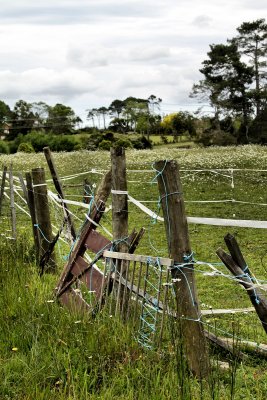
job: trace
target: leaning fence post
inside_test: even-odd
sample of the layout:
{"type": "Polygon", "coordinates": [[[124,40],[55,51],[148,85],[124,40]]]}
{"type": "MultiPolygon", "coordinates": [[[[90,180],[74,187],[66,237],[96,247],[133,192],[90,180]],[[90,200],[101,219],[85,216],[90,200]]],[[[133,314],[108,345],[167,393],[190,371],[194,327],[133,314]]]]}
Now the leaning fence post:
{"type": "Polygon", "coordinates": [[[197,297],[193,267],[192,254],[190,245],[188,229],[181,184],[177,162],[173,160],[171,161],[159,161],[154,164],[157,171],[157,178],[164,218],[166,234],[168,243],[169,256],[174,259],[174,263],[175,267],[172,271],[173,284],[176,296],[177,313],[181,323],[182,341],[184,345],[184,349],[187,360],[188,366],[194,375],[200,378],[208,376],[209,372],[209,363],[203,327],[199,320],[200,314],[197,297]]]}
{"type": "Polygon", "coordinates": [[[76,234],[74,226],[69,210],[67,206],[64,202],[64,194],[56,168],[52,154],[49,147],[44,147],[43,149],[47,162],[48,166],[50,170],[51,174],[54,184],[59,196],[62,201],[62,205],[64,213],[66,216],[68,227],[69,227],[72,239],[72,242],[74,242],[76,237],[76,234]]]}
{"type": "Polygon", "coordinates": [[[16,231],[16,214],[14,198],[14,191],[13,172],[13,167],[11,163],[9,171],[9,176],[10,194],[10,203],[11,217],[12,231],[12,235],[13,239],[16,239],[17,234],[16,231]]]}
{"type": "Polygon", "coordinates": [[[2,204],[4,195],[5,185],[7,169],[7,166],[4,166],[3,173],[2,172],[2,177],[0,193],[0,215],[1,217],[2,209],[2,204]]]}
{"type": "MultiPolygon", "coordinates": [[[[36,216],[37,222],[36,227],[39,231],[40,247],[39,262],[42,256],[49,250],[49,245],[52,240],[52,228],[51,224],[49,208],[47,192],[47,187],[45,179],[45,173],[43,168],[37,168],[32,170],[32,177],[34,193],[34,197],[36,216]]],[[[51,254],[46,270],[48,272],[55,272],[56,268],[55,260],[51,254]]]]}

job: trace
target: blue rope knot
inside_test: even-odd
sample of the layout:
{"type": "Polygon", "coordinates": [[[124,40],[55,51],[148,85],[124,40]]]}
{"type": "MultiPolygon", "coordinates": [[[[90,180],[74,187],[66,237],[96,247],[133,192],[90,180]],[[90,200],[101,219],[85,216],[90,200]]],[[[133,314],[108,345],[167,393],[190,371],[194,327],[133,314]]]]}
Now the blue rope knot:
{"type": "Polygon", "coordinates": [[[148,256],[147,259],[147,263],[148,265],[152,264],[152,260],[150,256],[148,256]]]}
{"type": "Polygon", "coordinates": [[[195,262],[194,257],[194,252],[191,252],[191,254],[184,254],[183,257],[184,262],[188,263],[190,264],[195,262]]]}
{"type": "Polygon", "coordinates": [[[248,267],[247,264],[243,270],[243,272],[248,271],[248,267]]]}
{"type": "MultiPolygon", "coordinates": [[[[254,278],[253,278],[249,275],[250,274],[245,272],[245,273],[235,276],[238,278],[246,278],[252,283],[254,282],[254,278]]],[[[253,289],[253,291],[255,299],[256,304],[260,304],[260,301],[258,297],[257,293],[255,289],[253,289]]],[[[243,271],[243,272],[247,270],[248,270],[248,266],[246,266],[244,270],[243,271]]]]}

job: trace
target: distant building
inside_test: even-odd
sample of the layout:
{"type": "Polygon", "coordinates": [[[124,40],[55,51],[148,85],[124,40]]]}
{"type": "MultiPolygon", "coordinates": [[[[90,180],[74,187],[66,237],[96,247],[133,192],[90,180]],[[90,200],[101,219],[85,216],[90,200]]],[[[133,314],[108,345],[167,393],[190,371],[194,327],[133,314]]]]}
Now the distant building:
{"type": "Polygon", "coordinates": [[[11,124],[7,123],[8,122],[3,122],[2,126],[0,130],[0,139],[3,140],[8,136],[10,132],[11,124]]]}

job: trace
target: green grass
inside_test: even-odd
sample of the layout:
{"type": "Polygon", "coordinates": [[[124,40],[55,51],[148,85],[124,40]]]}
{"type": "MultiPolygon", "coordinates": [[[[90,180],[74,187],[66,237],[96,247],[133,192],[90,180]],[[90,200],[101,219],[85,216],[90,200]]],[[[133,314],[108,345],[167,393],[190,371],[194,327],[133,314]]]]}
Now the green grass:
{"type": "MultiPolygon", "coordinates": [[[[51,302],[55,285],[69,248],[66,244],[57,246],[58,274],[39,277],[33,259],[31,228],[28,217],[18,212],[18,244],[1,237],[0,248],[0,377],[0,399],[79,399],[232,399],[265,399],[267,391],[266,382],[266,360],[252,355],[241,363],[232,362],[230,370],[223,373],[215,367],[209,382],[200,384],[186,374],[183,364],[175,351],[176,339],[170,340],[170,345],[160,351],[150,352],[139,347],[134,339],[135,333],[129,325],[125,325],[105,311],[94,319],[72,314],[55,302],[51,302]]],[[[157,184],[151,183],[156,174],[152,167],[153,161],[161,159],[176,159],[180,165],[187,215],[194,216],[266,220],[266,207],[253,205],[229,203],[191,203],[196,200],[231,199],[252,202],[267,203],[266,185],[267,181],[267,172],[250,172],[243,169],[267,169],[267,149],[259,146],[245,146],[240,148],[178,149],[157,147],[152,151],[127,151],[128,189],[130,194],[140,200],[155,201],[146,205],[153,210],[157,208],[158,195],[157,184]],[[209,169],[213,168],[241,168],[243,171],[234,171],[233,187],[231,171],[225,171],[221,174],[208,172],[192,172],[192,169],[209,169]]],[[[215,252],[219,246],[225,247],[223,237],[229,232],[235,235],[250,268],[258,278],[266,279],[267,243],[265,229],[226,228],[198,225],[189,225],[191,244],[196,260],[218,262],[215,252]]],[[[244,290],[231,280],[219,277],[208,277],[196,272],[199,300],[202,308],[226,308],[251,306],[244,290]]],[[[265,343],[266,337],[256,314],[243,315],[230,315],[204,319],[205,327],[224,336],[235,333],[237,337],[265,343]]],[[[129,228],[146,226],[146,234],[137,252],[141,254],[168,256],[163,223],[152,224],[151,219],[133,205],[129,204],[129,228]]],[[[108,152],[83,152],[76,153],[59,153],[54,155],[59,175],[64,176],[94,169],[106,170],[110,164],[108,152]]],[[[40,154],[26,155],[17,154],[10,156],[0,156],[1,165],[13,162],[14,174],[30,171],[33,167],[44,166],[49,177],[44,156],[40,154]]],[[[1,233],[10,234],[9,207],[5,199],[1,224],[1,233]]],[[[92,184],[98,185],[101,175],[90,173],[65,182],[81,184],[86,176],[92,184]]],[[[66,194],[81,202],[83,194],[83,187],[65,187],[66,194]]],[[[54,224],[59,227],[63,218],[58,208],[51,207],[51,213],[54,224]]],[[[111,211],[104,216],[102,223],[111,231],[111,211]]],[[[83,220],[85,210],[71,207],[72,211],[83,220]]],[[[222,355],[211,351],[212,359],[225,360],[222,355]]],[[[175,335],[175,327],[170,325],[170,332],[175,335]]],[[[223,266],[218,266],[222,271],[227,272],[223,266]]],[[[77,219],[76,228],[81,225],[77,219]]],[[[17,196],[16,201],[23,205],[17,196]]],[[[54,191],[52,183],[49,188],[54,191]]]]}

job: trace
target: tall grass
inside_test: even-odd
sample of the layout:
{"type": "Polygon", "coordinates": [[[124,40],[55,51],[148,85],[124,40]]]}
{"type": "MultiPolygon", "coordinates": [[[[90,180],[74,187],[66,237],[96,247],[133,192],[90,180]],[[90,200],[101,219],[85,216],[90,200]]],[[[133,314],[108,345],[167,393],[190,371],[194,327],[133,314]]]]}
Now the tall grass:
{"type": "MultiPolygon", "coordinates": [[[[70,250],[63,246],[58,256],[59,265],[58,274],[46,274],[40,278],[33,257],[30,223],[19,216],[19,240],[15,242],[1,237],[0,250],[0,399],[34,400],[39,399],[198,399],[267,399],[266,360],[252,355],[240,362],[235,355],[223,354],[216,349],[210,349],[211,363],[211,375],[208,381],[197,382],[189,373],[184,357],[179,324],[170,319],[166,323],[170,338],[160,350],[150,351],[139,347],[135,339],[136,333],[129,324],[125,324],[110,314],[107,309],[95,317],[72,314],[54,300],[53,291],[63,264],[62,256],[70,250]],[[222,371],[220,361],[228,361],[231,368],[222,371]]],[[[267,153],[264,148],[249,146],[242,148],[177,151],[162,149],[157,152],[129,152],[127,156],[129,168],[134,169],[138,167],[151,170],[151,162],[161,158],[177,158],[182,168],[264,167],[267,153]]],[[[183,182],[186,200],[233,197],[266,202],[266,175],[258,174],[254,176],[241,172],[236,175],[234,190],[228,178],[203,175],[184,177],[183,182]]],[[[202,308],[242,307],[249,304],[245,293],[231,281],[215,277],[197,276],[197,284],[202,308]]],[[[265,340],[265,335],[255,315],[239,316],[231,315],[204,320],[205,327],[223,336],[228,333],[235,337],[235,352],[238,357],[240,337],[248,338],[260,342],[265,340]]],[[[266,241],[263,231],[235,229],[234,233],[241,243],[241,247],[253,271],[263,279],[266,275],[264,268],[266,241]]],[[[163,225],[152,224],[150,219],[129,205],[130,227],[146,225],[147,233],[140,246],[138,253],[156,255],[155,249],[166,256],[167,252],[163,225]]],[[[202,226],[190,226],[192,246],[199,260],[216,261],[215,249],[223,243],[223,237],[229,230],[202,226]]],[[[76,154],[54,154],[60,175],[85,171],[93,167],[106,169],[109,163],[107,153],[80,152],[76,154]]],[[[232,217],[234,213],[238,218],[249,216],[256,219],[264,219],[264,208],[227,204],[203,205],[186,203],[188,215],[232,217]]],[[[158,199],[157,187],[150,184],[154,174],[149,172],[142,175],[133,172],[129,177],[129,191],[134,197],[145,200],[158,199]]],[[[35,155],[30,159],[20,155],[0,157],[0,161],[8,164],[12,158],[15,170],[28,170],[40,165],[46,166],[43,155],[35,155]]],[[[111,228],[111,216],[107,213],[103,221],[106,227],[111,228]]],[[[1,219],[1,232],[8,228],[8,220],[1,219]]],[[[99,176],[92,174],[92,183],[98,183],[99,176]]],[[[83,211],[79,209],[79,215],[83,218],[83,211]]],[[[55,222],[62,222],[56,219],[53,211],[55,222]]]]}

